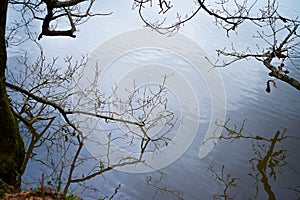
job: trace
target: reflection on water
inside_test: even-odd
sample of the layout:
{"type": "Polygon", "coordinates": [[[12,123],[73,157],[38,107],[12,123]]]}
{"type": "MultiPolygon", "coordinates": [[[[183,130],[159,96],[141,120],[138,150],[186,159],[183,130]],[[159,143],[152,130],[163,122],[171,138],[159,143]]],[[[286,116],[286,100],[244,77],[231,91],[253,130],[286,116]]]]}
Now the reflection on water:
{"type": "Polygon", "coordinates": [[[220,172],[218,172],[219,170],[218,171],[213,163],[209,166],[208,171],[211,171],[212,175],[212,177],[216,182],[217,183],[221,183],[224,189],[223,190],[221,193],[218,193],[213,195],[213,199],[217,200],[218,199],[234,199],[236,196],[236,194],[229,194],[229,189],[230,191],[232,187],[237,187],[237,185],[239,180],[240,179],[236,177],[232,177],[231,174],[227,174],[225,171],[225,166],[223,165],[222,164],[220,172]]]}
{"type": "MultiPolygon", "coordinates": [[[[250,61],[236,64],[227,68],[220,69],[225,86],[227,98],[227,114],[238,126],[231,128],[229,123],[225,124],[220,124],[224,129],[221,140],[213,151],[204,159],[198,159],[198,151],[203,139],[203,132],[207,129],[210,106],[209,95],[204,85],[195,79],[196,73],[188,67],[182,68],[182,72],[190,76],[189,80],[195,87],[196,95],[204,101],[200,103],[203,108],[201,112],[201,124],[198,134],[194,140],[192,145],[183,156],[171,165],[159,171],[150,173],[132,174],[113,170],[101,176],[91,180],[85,185],[92,189],[78,195],[86,199],[96,199],[102,197],[121,199],[237,199],[284,199],[288,196],[290,200],[299,198],[300,177],[299,172],[300,161],[299,148],[299,140],[294,138],[299,137],[300,121],[300,106],[299,102],[300,96],[299,92],[284,83],[277,82],[278,89],[273,88],[270,94],[265,92],[266,82],[269,78],[262,67],[250,61]],[[247,122],[243,125],[245,118],[247,122]]],[[[114,18],[99,19],[99,29],[92,24],[86,24],[79,35],[77,40],[58,43],[57,48],[53,49],[53,39],[41,41],[46,51],[51,55],[58,56],[64,53],[75,54],[85,54],[109,37],[131,29],[140,28],[140,22],[132,16],[128,16],[123,2],[114,1],[111,5],[112,10],[118,10],[114,18]],[[107,29],[103,32],[102,27],[112,27],[107,29]],[[122,19],[130,22],[126,24],[122,19]],[[51,43],[48,48],[46,43],[51,43]]],[[[215,46],[219,46],[223,41],[218,41],[217,32],[213,25],[205,21],[193,22],[182,32],[200,44],[209,52],[213,52],[215,46]]],[[[34,177],[37,181],[41,175],[36,166],[31,165],[24,178],[34,177]]],[[[179,67],[183,64],[170,55],[164,52],[168,57],[164,60],[164,64],[177,63],[179,67]]],[[[143,53],[148,53],[144,50],[136,53],[137,59],[143,53]]],[[[21,50],[19,48],[13,55],[19,55],[21,50]]],[[[192,115],[194,109],[186,108],[192,115]]],[[[154,60],[159,58],[160,54],[154,56],[154,60]]],[[[89,152],[85,152],[86,157],[90,156],[89,152]]],[[[104,6],[109,10],[109,4],[104,6]]],[[[300,78],[299,74],[295,78],[300,78]]]]}
{"type": "MultiPolygon", "coordinates": [[[[231,129],[229,120],[224,124],[218,124],[226,130],[219,138],[221,140],[231,144],[235,143],[239,144],[242,140],[246,140],[248,145],[252,150],[248,156],[242,163],[241,167],[246,169],[245,174],[237,175],[237,171],[231,169],[230,165],[223,164],[217,165],[213,160],[206,170],[211,173],[210,179],[215,182],[215,186],[221,188],[215,194],[211,193],[210,199],[223,199],[227,200],[232,199],[269,199],[271,200],[278,199],[278,192],[275,187],[278,183],[283,175],[285,170],[291,170],[297,176],[295,166],[291,166],[288,159],[289,151],[284,145],[293,140],[299,140],[299,138],[289,136],[286,129],[276,131],[273,137],[267,138],[262,136],[249,133],[245,130],[245,124],[242,124],[240,127],[234,124],[231,129]],[[251,177],[252,179],[246,186],[247,190],[252,192],[246,193],[239,187],[244,184],[247,177],[251,177]]],[[[170,193],[174,195],[174,199],[182,199],[182,190],[172,190],[165,186],[161,186],[162,178],[163,176],[156,180],[152,180],[151,176],[146,179],[147,184],[153,187],[160,192],[170,193]]],[[[289,196],[290,199],[299,199],[299,185],[291,184],[280,185],[285,195],[289,196]]],[[[194,173],[198,173],[195,170],[194,173]]]]}
{"type": "Polygon", "coordinates": [[[155,195],[159,196],[158,197],[162,195],[168,195],[176,199],[183,200],[182,193],[180,190],[176,190],[169,188],[168,188],[161,184],[164,175],[163,173],[159,173],[161,174],[159,178],[160,179],[157,179],[153,180],[151,176],[148,176],[146,179],[146,183],[150,186],[154,188],[156,190],[155,195]]]}
{"type": "MultiPolygon", "coordinates": [[[[244,199],[254,198],[259,199],[281,199],[288,194],[293,200],[300,196],[296,189],[299,185],[299,176],[296,172],[299,165],[299,156],[297,151],[300,140],[291,140],[285,135],[296,136],[299,132],[299,115],[300,107],[298,101],[300,95],[287,85],[281,84],[269,94],[265,92],[265,80],[255,82],[251,77],[261,76],[262,71],[253,71],[250,66],[245,65],[246,75],[235,68],[222,71],[228,98],[228,106],[227,115],[237,122],[237,127],[232,129],[225,125],[220,124],[224,129],[221,140],[213,151],[204,159],[198,159],[198,150],[203,138],[200,132],[207,128],[207,124],[203,124],[191,147],[181,158],[171,165],[157,172],[137,174],[133,174],[117,171],[110,171],[102,177],[98,177],[88,182],[90,188],[98,188],[79,194],[85,199],[96,199],[98,190],[100,196],[106,196],[118,199],[197,199],[244,199]],[[288,165],[294,166],[294,171],[288,169],[288,165]],[[244,119],[247,119],[245,127],[243,123],[244,119]],[[288,130],[282,131],[282,127],[288,130]],[[90,196],[91,192],[96,193],[90,196]]],[[[28,178],[36,175],[37,171],[29,169],[27,173],[28,178]]],[[[60,184],[60,180],[54,180],[48,184],[60,184]]],[[[197,95],[204,95],[200,90],[197,95]]]]}
{"type": "MultiPolygon", "coordinates": [[[[295,139],[299,140],[300,138],[290,137],[286,134],[287,130],[285,129],[282,131],[278,130],[273,137],[269,138],[264,137],[259,135],[245,134],[243,128],[244,130],[244,123],[239,129],[235,124],[233,128],[229,128],[228,125],[229,119],[225,125],[220,125],[227,131],[219,137],[223,140],[231,142],[239,142],[239,140],[249,140],[249,143],[252,147],[252,154],[254,157],[249,158],[248,161],[251,165],[251,171],[246,174],[254,179],[255,183],[255,194],[251,197],[257,198],[261,187],[266,193],[269,199],[276,199],[276,191],[272,187],[272,183],[276,182],[277,179],[283,169],[288,168],[289,164],[287,160],[288,151],[283,144],[289,139],[295,139]],[[259,185],[261,183],[262,187],[259,185]]],[[[225,200],[232,197],[228,197],[227,192],[230,187],[237,187],[237,184],[233,183],[238,179],[236,178],[230,178],[231,174],[227,175],[225,179],[223,174],[224,169],[224,165],[222,165],[221,176],[218,175],[213,166],[208,169],[214,173],[216,177],[216,181],[221,181],[225,186],[222,196],[225,200]]],[[[285,188],[294,187],[292,186],[286,185],[285,188]]],[[[230,166],[226,166],[226,168],[230,168],[230,166]]]]}

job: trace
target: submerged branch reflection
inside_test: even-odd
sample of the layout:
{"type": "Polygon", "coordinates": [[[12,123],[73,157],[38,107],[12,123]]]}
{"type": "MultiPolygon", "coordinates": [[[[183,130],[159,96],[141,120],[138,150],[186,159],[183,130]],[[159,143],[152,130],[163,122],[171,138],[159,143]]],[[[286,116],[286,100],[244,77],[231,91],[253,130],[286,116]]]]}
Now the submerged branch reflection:
{"type": "Polygon", "coordinates": [[[182,194],[181,191],[175,189],[171,189],[163,185],[163,175],[165,175],[161,172],[158,173],[160,173],[160,177],[157,179],[156,179],[152,176],[148,176],[146,179],[147,186],[148,185],[152,187],[156,190],[155,193],[157,196],[157,193],[165,194],[165,195],[169,194],[172,199],[175,198],[173,199],[183,200],[182,194]]]}
{"type": "MultiPolygon", "coordinates": [[[[275,134],[270,140],[263,138],[259,140],[253,141],[253,151],[258,156],[249,160],[252,165],[253,171],[257,173],[249,173],[250,176],[254,178],[258,182],[262,183],[265,191],[268,195],[268,199],[275,199],[275,195],[273,191],[269,182],[269,178],[276,180],[276,168],[280,168],[287,165],[287,162],[285,161],[286,155],[287,150],[283,148],[283,144],[277,151],[276,149],[276,145],[279,146],[282,140],[288,138],[285,136],[286,130],[282,131],[283,132],[277,131],[275,134]],[[261,142],[262,140],[268,143],[261,142]]],[[[258,187],[257,190],[258,193],[258,187]]]]}
{"type": "MultiPolygon", "coordinates": [[[[281,171],[283,167],[289,167],[286,159],[288,150],[284,147],[283,142],[287,139],[293,136],[286,136],[287,129],[281,130],[277,130],[273,137],[269,138],[263,136],[244,133],[245,120],[239,129],[235,124],[232,128],[228,125],[230,120],[227,120],[225,124],[221,124],[215,123],[219,126],[225,129],[225,133],[222,133],[217,139],[221,139],[232,142],[238,140],[242,139],[251,140],[251,144],[254,155],[254,157],[250,158],[248,161],[251,165],[252,172],[248,173],[249,176],[255,179],[255,188],[256,190],[254,198],[258,198],[259,188],[261,183],[264,190],[267,195],[269,200],[276,199],[276,196],[272,188],[271,181],[276,181],[277,176],[281,171]]],[[[216,197],[224,199],[234,199],[227,194],[228,190],[231,186],[235,186],[235,182],[239,178],[231,178],[230,174],[224,175],[224,165],[222,165],[221,174],[216,171],[213,165],[209,166],[208,170],[211,171],[216,178],[216,181],[221,182],[225,187],[222,194],[215,194],[215,200],[216,197]]],[[[290,189],[297,192],[297,188],[292,188],[290,189]]],[[[215,139],[217,138],[209,138],[211,139],[215,139]]]]}
{"type": "Polygon", "coordinates": [[[236,177],[232,177],[231,174],[225,174],[224,170],[225,166],[223,165],[222,164],[221,171],[219,174],[215,169],[215,164],[213,163],[209,166],[208,171],[209,171],[213,174],[212,175],[215,179],[215,181],[220,182],[224,185],[224,188],[221,194],[216,194],[213,196],[214,200],[222,199],[226,200],[230,200],[234,199],[236,195],[232,195],[228,194],[229,191],[231,187],[237,187],[237,181],[240,179],[236,177]]]}

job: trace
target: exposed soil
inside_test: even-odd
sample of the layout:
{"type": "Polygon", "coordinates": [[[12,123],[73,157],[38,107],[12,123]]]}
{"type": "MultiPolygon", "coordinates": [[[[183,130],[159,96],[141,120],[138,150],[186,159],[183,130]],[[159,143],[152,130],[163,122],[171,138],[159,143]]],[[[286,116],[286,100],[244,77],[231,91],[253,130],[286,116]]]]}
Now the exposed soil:
{"type": "Polygon", "coordinates": [[[41,189],[35,190],[25,190],[15,194],[5,193],[3,197],[0,197],[0,199],[7,200],[66,200],[60,194],[53,192],[51,188],[50,188],[47,187],[42,190],[41,189]]]}

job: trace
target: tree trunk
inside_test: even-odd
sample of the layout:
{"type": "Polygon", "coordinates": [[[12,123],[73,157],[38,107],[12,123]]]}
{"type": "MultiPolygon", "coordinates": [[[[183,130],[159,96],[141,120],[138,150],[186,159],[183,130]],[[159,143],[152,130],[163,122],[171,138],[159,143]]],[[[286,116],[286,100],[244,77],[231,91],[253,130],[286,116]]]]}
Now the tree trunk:
{"type": "Polygon", "coordinates": [[[25,154],[25,150],[23,140],[20,134],[17,120],[13,114],[9,99],[7,93],[5,83],[5,72],[7,60],[6,44],[5,39],[6,18],[7,12],[8,0],[3,0],[0,9],[0,177],[4,182],[17,188],[20,186],[20,181],[17,181],[17,176],[19,175],[21,167],[25,154]]]}

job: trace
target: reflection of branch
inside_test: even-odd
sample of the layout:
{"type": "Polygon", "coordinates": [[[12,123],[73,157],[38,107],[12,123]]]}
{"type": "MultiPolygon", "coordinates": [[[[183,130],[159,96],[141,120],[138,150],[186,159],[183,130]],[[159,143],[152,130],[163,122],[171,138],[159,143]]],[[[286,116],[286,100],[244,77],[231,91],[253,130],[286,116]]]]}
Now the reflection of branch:
{"type": "Polygon", "coordinates": [[[275,181],[276,179],[276,174],[275,167],[281,167],[286,165],[287,164],[285,160],[286,156],[286,150],[284,149],[277,150],[275,149],[276,143],[281,142],[282,138],[286,138],[285,134],[286,130],[282,131],[284,132],[277,131],[272,139],[270,139],[268,146],[264,146],[260,144],[257,144],[258,150],[254,145],[254,151],[258,157],[250,159],[249,161],[253,166],[254,169],[258,170],[258,173],[256,175],[250,174],[249,175],[262,183],[264,187],[264,189],[268,195],[269,199],[275,199],[275,195],[271,188],[271,186],[269,182],[269,177],[273,177],[275,181]]]}
{"type": "Polygon", "coordinates": [[[288,188],[284,188],[290,190],[291,190],[298,194],[298,196],[297,200],[300,200],[300,186],[296,186],[298,187],[288,188]]]}
{"type": "MultiPolygon", "coordinates": [[[[238,129],[237,125],[234,124],[233,126],[235,127],[231,128],[228,125],[230,121],[230,119],[229,119],[223,124],[218,124],[216,121],[216,125],[225,129],[226,130],[226,134],[222,134],[217,138],[208,138],[211,139],[220,139],[229,140],[246,139],[250,139],[256,141],[260,141],[271,142],[275,139],[271,138],[266,138],[259,135],[253,135],[251,134],[247,135],[243,134],[245,123],[246,121],[244,120],[240,128],[238,129]]],[[[290,137],[285,135],[286,130],[285,129],[282,135],[281,133],[281,137],[277,138],[277,142],[280,142],[290,137]]]]}
{"type": "Polygon", "coordinates": [[[160,178],[157,180],[152,180],[154,179],[150,176],[149,175],[146,179],[146,183],[150,186],[151,186],[159,191],[163,193],[167,193],[170,194],[179,200],[183,200],[184,199],[181,195],[181,192],[176,190],[167,188],[168,187],[162,186],[160,185],[162,181],[163,175],[164,174],[160,173],[160,178]]]}
{"type": "MultiPolygon", "coordinates": [[[[277,131],[271,143],[270,147],[265,156],[263,159],[259,160],[256,166],[262,177],[261,180],[262,184],[263,183],[265,191],[268,193],[269,197],[269,199],[275,199],[275,197],[274,193],[271,188],[271,186],[268,181],[268,178],[266,174],[266,171],[268,167],[272,167],[272,163],[268,164],[270,163],[273,155],[274,148],[280,133],[280,131],[277,131]]],[[[284,152],[279,152],[276,154],[280,154],[284,152]]],[[[275,173],[272,168],[272,173],[275,174],[275,173]]]]}
{"type": "Polygon", "coordinates": [[[100,198],[104,200],[107,199],[111,200],[114,199],[115,195],[117,194],[121,187],[121,182],[115,189],[113,194],[110,196],[105,196],[104,198],[100,198]]]}
{"type": "Polygon", "coordinates": [[[220,176],[214,168],[216,166],[212,163],[207,170],[212,172],[212,176],[214,176],[215,177],[217,181],[219,181],[224,185],[224,189],[222,194],[216,194],[214,195],[214,199],[224,198],[224,200],[234,199],[235,195],[233,196],[229,196],[228,192],[231,187],[235,187],[237,186],[236,181],[240,179],[235,177],[233,177],[232,179],[231,174],[224,174],[224,170],[225,166],[223,164],[221,169],[221,173],[220,176]]]}
{"type": "MultiPolygon", "coordinates": [[[[226,130],[227,134],[223,134],[217,139],[222,139],[231,141],[235,140],[244,139],[248,139],[252,140],[252,146],[255,156],[248,161],[251,163],[253,171],[257,173],[253,174],[251,173],[247,174],[252,177],[258,182],[262,183],[265,191],[268,195],[270,199],[275,199],[275,195],[273,191],[269,182],[269,178],[276,180],[276,169],[284,166],[288,163],[284,160],[286,159],[286,154],[287,150],[282,147],[278,150],[276,145],[289,137],[290,136],[286,136],[286,130],[280,131],[278,130],[272,138],[267,138],[260,136],[256,136],[251,134],[247,135],[243,134],[244,123],[238,131],[236,125],[234,125],[234,128],[229,128],[228,125],[229,120],[228,119],[224,125],[216,124],[222,127],[226,130]]],[[[256,185],[256,196],[258,193],[258,185],[256,185]]]]}

